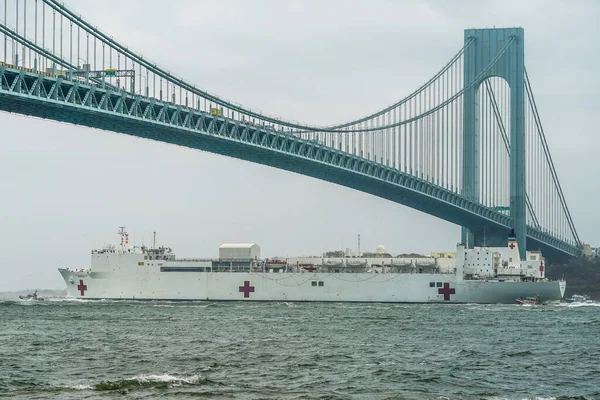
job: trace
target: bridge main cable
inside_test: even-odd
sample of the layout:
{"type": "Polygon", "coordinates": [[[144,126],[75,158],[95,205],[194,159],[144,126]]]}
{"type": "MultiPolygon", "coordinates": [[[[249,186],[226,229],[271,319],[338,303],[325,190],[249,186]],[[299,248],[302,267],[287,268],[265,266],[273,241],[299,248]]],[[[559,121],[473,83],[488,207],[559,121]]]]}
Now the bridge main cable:
{"type": "MultiPolygon", "coordinates": [[[[468,47],[475,41],[471,37],[466,44],[461,49],[443,68],[428,81],[408,96],[384,109],[372,114],[353,121],[348,122],[338,125],[329,126],[328,129],[341,129],[362,123],[382,115],[404,104],[421,93],[433,83],[449,69],[454,65],[458,59],[462,56],[468,47]]],[[[380,128],[384,129],[385,127],[380,128]]]]}
{"type": "MultiPolygon", "coordinates": [[[[342,131],[340,130],[334,130],[325,128],[317,131],[324,133],[349,133],[368,132],[379,131],[404,125],[411,123],[428,116],[445,107],[464,94],[465,91],[478,84],[486,75],[495,64],[504,54],[507,50],[514,42],[515,38],[511,37],[506,43],[493,60],[489,63],[487,67],[481,71],[479,75],[470,83],[461,90],[443,102],[425,112],[405,120],[390,124],[368,128],[346,129],[342,131]]],[[[313,131],[299,131],[294,133],[307,133],[313,131]]]]}
{"type": "MultiPolygon", "coordinates": [[[[25,37],[20,35],[3,24],[0,24],[0,31],[14,40],[27,47],[46,57],[55,63],[64,67],[75,70],[76,66],[73,65],[61,58],[56,56],[52,53],[40,47],[25,37]]],[[[102,81],[100,79],[90,78],[90,80],[101,85],[102,81]]],[[[106,83],[103,84],[113,86],[106,83]]]]}
{"type": "Polygon", "coordinates": [[[402,100],[376,113],[357,120],[337,125],[333,125],[320,127],[296,123],[273,117],[268,116],[245,108],[227,101],[198,88],[175,76],[163,69],[139,56],[128,48],[120,44],[88,22],[73,12],[64,5],[55,0],[41,0],[46,4],[64,16],[70,19],[101,41],[109,45],[114,47],[150,71],[194,94],[220,105],[247,116],[257,118],[262,121],[290,128],[308,132],[330,132],[328,133],[343,132],[338,130],[367,120],[381,115],[403,104],[420,93],[429,86],[455,63],[473,41],[472,39],[468,41],[454,57],[432,78],[409,96],[402,100]]]}

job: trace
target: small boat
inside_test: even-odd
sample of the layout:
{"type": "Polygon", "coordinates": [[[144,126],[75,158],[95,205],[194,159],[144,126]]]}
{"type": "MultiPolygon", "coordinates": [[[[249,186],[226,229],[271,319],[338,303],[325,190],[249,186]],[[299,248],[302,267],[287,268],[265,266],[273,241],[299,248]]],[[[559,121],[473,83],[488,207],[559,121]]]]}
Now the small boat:
{"type": "Polygon", "coordinates": [[[582,295],[574,294],[569,298],[565,299],[566,302],[571,303],[592,303],[593,301],[591,300],[589,295],[582,295]]]}
{"type": "Polygon", "coordinates": [[[304,270],[311,272],[314,272],[318,269],[313,265],[315,264],[299,264],[299,267],[304,270]]]}
{"type": "Polygon", "coordinates": [[[38,297],[37,293],[37,289],[33,294],[27,294],[26,296],[20,295],[19,294],[19,299],[25,300],[29,300],[44,301],[45,299],[41,297],[38,297]]]}
{"type": "Polygon", "coordinates": [[[523,297],[516,299],[516,302],[520,305],[538,305],[542,304],[539,300],[539,296],[534,296],[532,297],[523,297]]]}
{"type": "Polygon", "coordinates": [[[367,262],[364,260],[348,260],[347,262],[347,266],[351,268],[366,268],[367,266],[367,262]]]}

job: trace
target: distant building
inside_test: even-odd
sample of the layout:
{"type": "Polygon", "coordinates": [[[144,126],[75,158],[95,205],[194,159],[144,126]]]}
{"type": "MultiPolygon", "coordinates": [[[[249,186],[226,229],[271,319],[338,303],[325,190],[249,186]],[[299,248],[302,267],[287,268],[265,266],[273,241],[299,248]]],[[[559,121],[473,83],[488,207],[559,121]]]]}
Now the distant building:
{"type": "Polygon", "coordinates": [[[595,249],[592,248],[590,244],[584,243],[582,246],[582,252],[583,256],[588,257],[592,257],[596,255],[595,249]]]}
{"type": "Polygon", "coordinates": [[[434,252],[429,255],[433,258],[456,258],[456,252],[434,252]]]}
{"type": "Polygon", "coordinates": [[[600,257],[600,247],[593,247],[589,244],[584,243],[582,246],[582,255],[588,258],[600,257]]]}

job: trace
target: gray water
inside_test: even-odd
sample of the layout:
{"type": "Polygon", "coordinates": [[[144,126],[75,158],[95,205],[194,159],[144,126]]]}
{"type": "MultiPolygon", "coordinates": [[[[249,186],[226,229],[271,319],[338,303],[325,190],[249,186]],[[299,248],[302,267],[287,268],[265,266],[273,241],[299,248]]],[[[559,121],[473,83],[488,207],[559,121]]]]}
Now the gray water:
{"type": "Polygon", "coordinates": [[[22,399],[197,398],[220,399],[600,399],[600,307],[596,304],[584,306],[562,305],[532,307],[512,305],[406,305],[327,303],[282,303],[130,302],[61,300],[40,302],[0,301],[0,397],[22,399]]]}

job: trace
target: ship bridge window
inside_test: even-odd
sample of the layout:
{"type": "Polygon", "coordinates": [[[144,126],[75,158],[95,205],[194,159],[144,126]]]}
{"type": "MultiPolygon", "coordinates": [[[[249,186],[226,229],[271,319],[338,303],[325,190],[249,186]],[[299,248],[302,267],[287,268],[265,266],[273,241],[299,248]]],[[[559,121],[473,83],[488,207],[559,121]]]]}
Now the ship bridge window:
{"type": "Polygon", "coordinates": [[[431,287],[435,287],[435,282],[430,282],[429,285],[431,287]]]}
{"type": "Polygon", "coordinates": [[[438,287],[442,287],[442,282],[436,282],[436,286],[438,287]]]}
{"type": "Polygon", "coordinates": [[[324,286],[324,282],[323,281],[319,281],[318,284],[318,286],[323,287],[324,286]]]}
{"type": "Polygon", "coordinates": [[[139,261],[138,264],[138,266],[143,266],[144,264],[144,262],[143,261],[139,261]]]}
{"type": "Polygon", "coordinates": [[[317,281],[312,281],[311,284],[313,286],[317,286],[317,281]]]}

